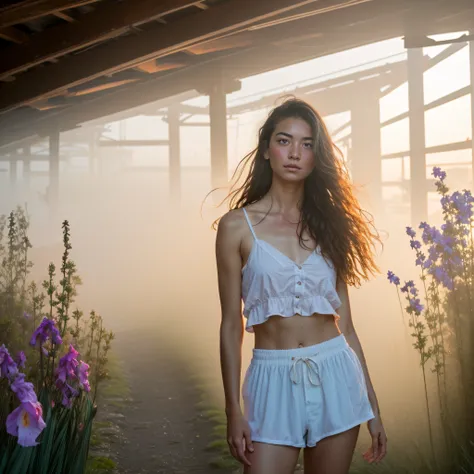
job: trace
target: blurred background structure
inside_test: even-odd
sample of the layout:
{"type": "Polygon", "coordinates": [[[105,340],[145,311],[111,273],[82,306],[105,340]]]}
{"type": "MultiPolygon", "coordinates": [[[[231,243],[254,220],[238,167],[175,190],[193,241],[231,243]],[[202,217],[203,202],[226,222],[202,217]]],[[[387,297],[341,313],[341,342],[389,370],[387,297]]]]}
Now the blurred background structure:
{"type": "MultiPolygon", "coordinates": [[[[213,187],[223,186],[222,197],[238,161],[256,145],[258,128],[269,111],[285,93],[307,100],[324,116],[336,144],[341,148],[364,207],[374,215],[376,227],[385,232],[385,249],[376,257],[384,273],[388,269],[414,279],[414,259],[403,230],[424,220],[436,225],[442,220],[430,168],[442,165],[451,187],[472,189],[474,168],[474,4],[473,0],[204,0],[6,0],[0,8],[0,214],[6,214],[17,205],[27,205],[30,216],[35,278],[43,278],[49,261],[61,257],[61,221],[68,218],[72,231],[72,254],[84,282],[79,299],[83,307],[94,307],[118,335],[117,345],[132,375],[132,393],[138,408],[128,419],[129,426],[164,417],[179,432],[179,401],[169,415],[165,404],[176,396],[167,392],[169,385],[151,361],[168,355],[170,367],[188,367],[215,383],[209,394],[220,404],[218,356],[219,309],[211,222],[226,211],[215,197],[204,198],[213,187]],[[154,416],[146,410],[158,400],[160,407],[154,416]]],[[[423,390],[416,357],[400,317],[397,297],[383,275],[351,292],[353,314],[389,430],[401,440],[423,428],[423,390]]],[[[166,468],[149,454],[171,435],[160,420],[143,430],[142,453],[154,473],[166,468]]],[[[137,445],[124,446],[122,463],[132,462],[137,445]]],[[[244,346],[244,366],[250,358],[252,340],[247,334],[244,346]]],[[[184,443],[188,436],[184,431],[177,437],[184,443]]]]}

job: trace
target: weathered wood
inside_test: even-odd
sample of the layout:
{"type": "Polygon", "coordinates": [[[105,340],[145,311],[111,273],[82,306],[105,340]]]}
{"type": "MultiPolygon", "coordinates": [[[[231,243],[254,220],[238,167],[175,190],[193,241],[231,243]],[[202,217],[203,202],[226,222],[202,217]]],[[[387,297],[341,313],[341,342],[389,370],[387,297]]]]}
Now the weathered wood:
{"type": "MultiPolygon", "coordinates": [[[[31,101],[56,95],[72,87],[105,74],[110,74],[139,64],[149,60],[183,50],[190,46],[210,39],[217,35],[243,28],[263,19],[282,12],[291,10],[299,6],[311,3],[318,0],[306,0],[297,2],[289,0],[262,0],[258,2],[251,0],[230,0],[204,11],[182,18],[166,25],[158,25],[148,28],[139,34],[126,36],[76,55],[71,55],[48,67],[27,71],[11,83],[3,84],[0,88],[0,110],[6,110],[26,104],[31,101]]],[[[73,27],[77,24],[71,24],[67,27],[73,27]]]]}
{"type": "Polygon", "coordinates": [[[65,10],[96,2],[98,0],[25,0],[23,1],[0,9],[0,28],[9,26],[24,22],[59,11],[65,10]]]}
{"type": "Polygon", "coordinates": [[[0,38],[2,38],[15,43],[20,44],[26,43],[29,39],[29,36],[25,33],[13,27],[8,27],[4,28],[0,28],[0,38]]]}
{"type": "Polygon", "coordinates": [[[168,140],[100,140],[98,143],[99,146],[104,147],[116,147],[127,146],[131,147],[146,146],[168,146],[169,142],[168,140]]]}
{"type": "Polygon", "coordinates": [[[71,24],[62,24],[35,35],[35,39],[26,47],[12,47],[4,53],[4,57],[0,63],[0,79],[13,75],[21,71],[79,49],[121,34],[132,27],[160,16],[192,5],[194,2],[190,0],[167,0],[159,2],[155,0],[126,0],[113,5],[107,2],[97,5],[94,11],[84,15],[78,21],[71,24]]]}
{"type": "MultiPolygon", "coordinates": [[[[35,140],[38,132],[44,133],[43,128],[50,127],[49,123],[53,120],[60,122],[64,130],[74,128],[77,124],[92,120],[98,122],[100,117],[113,115],[113,120],[141,113],[143,105],[170,97],[174,101],[172,96],[180,94],[184,97],[185,90],[193,97],[192,89],[198,84],[207,80],[216,66],[224,70],[229,77],[245,77],[350,48],[402,35],[404,30],[403,18],[389,11],[390,17],[375,17],[363,22],[353,23],[350,18],[334,26],[330,38],[315,42],[314,47],[301,50],[296,49],[292,54],[275,54],[275,45],[263,45],[242,51],[229,53],[224,56],[207,61],[201,65],[194,65],[185,69],[166,73],[157,78],[128,87],[124,90],[111,92],[101,97],[91,98],[64,110],[49,111],[45,114],[34,114],[27,118],[18,116],[17,112],[27,109],[19,109],[4,115],[0,129],[0,147],[2,151],[11,149],[12,144],[25,140],[35,140]],[[383,28],[379,27],[383,21],[387,21],[383,28]]],[[[427,10],[424,21],[419,24],[420,31],[425,29],[426,34],[434,34],[448,32],[459,25],[458,20],[452,22],[445,20],[441,23],[436,21],[436,11],[427,10]]],[[[315,17],[313,25],[315,31],[325,23],[326,16],[315,17]]],[[[452,8],[457,8],[457,1],[453,0],[452,8]]]]}
{"type": "Polygon", "coordinates": [[[421,221],[426,219],[428,209],[426,179],[426,153],[425,130],[424,89],[424,82],[422,61],[423,57],[423,53],[422,48],[408,50],[407,64],[408,68],[408,89],[409,111],[410,174],[411,224],[415,227],[421,221]]]}
{"type": "Polygon", "coordinates": [[[471,157],[472,168],[471,172],[472,176],[472,185],[474,188],[474,41],[469,42],[469,49],[470,55],[469,53],[470,65],[470,84],[469,89],[470,87],[471,103],[471,139],[472,159],[471,157]]]}

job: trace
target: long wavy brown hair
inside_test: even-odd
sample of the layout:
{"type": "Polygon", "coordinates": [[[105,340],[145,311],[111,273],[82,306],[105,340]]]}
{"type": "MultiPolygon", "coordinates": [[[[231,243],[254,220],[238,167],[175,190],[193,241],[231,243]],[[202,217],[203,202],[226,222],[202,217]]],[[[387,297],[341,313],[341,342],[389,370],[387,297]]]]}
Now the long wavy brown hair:
{"type": "MultiPolygon", "coordinates": [[[[373,224],[372,214],[362,209],[354,194],[354,186],[342,157],[342,152],[333,142],[322,118],[312,106],[301,100],[291,97],[270,112],[258,135],[258,145],[240,161],[232,177],[235,182],[224,201],[229,201],[229,210],[241,208],[256,202],[263,198],[271,188],[273,174],[269,160],[264,160],[264,153],[267,149],[272,135],[278,123],[286,118],[298,118],[306,121],[311,128],[314,142],[315,168],[305,180],[303,199],[301,205],[301,223],[298,234],[300,245],[307,248],[302,237],[306,229],[313,239],[320,245],[322,255],[331,260],[340,278],[350,285],[359,286],[362,278],[368,280],[370,274],[380,273],[380,269],[375,263],[371,247],[375,250],[374,239],[383,244],[373,224]],[[246,168],[249,172],[242,185],[237,187],[246,168]]],[[[213,222],[212,228],[217,229],[219,218],[213,222]]]]}

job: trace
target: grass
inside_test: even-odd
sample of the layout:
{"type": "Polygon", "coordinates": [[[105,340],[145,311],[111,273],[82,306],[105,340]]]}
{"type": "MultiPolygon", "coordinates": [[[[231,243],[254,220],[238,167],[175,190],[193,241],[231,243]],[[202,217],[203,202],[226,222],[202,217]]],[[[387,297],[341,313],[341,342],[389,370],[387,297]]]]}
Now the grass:
{"type": "MultiPolygon", "coordinates": [[[[109,354],[108,369],[108,378],[101,382],[98,391],[98,414],[101,409],[105,409],[104,402],[108,405],[118,408],[124,408],[128,399],[130,399],[130,388],[126,378],[125,378],[122,364],[116,353],[112,352],[109,354]]],[[[110,473],[116,469],[116,463],[108,457],[102,455],[96,456],[90,453],[87,462],[85,474],[105,474],[110,473]]],[[[106,445],[108,436],[102,432],[112,427],[113,423],[109,421],[100,421],[95,419],[93,423],[90,444],[90,448],[98,448],[106,445]]]]}
{"type": "Polygon", "coordinates": [[[116,468],[116,463],[112,460],[106,457],[98,456],[96,457],[89,457],[86,467],[86,474],[103,474],[108,473],[112,471],[116,468]]]}

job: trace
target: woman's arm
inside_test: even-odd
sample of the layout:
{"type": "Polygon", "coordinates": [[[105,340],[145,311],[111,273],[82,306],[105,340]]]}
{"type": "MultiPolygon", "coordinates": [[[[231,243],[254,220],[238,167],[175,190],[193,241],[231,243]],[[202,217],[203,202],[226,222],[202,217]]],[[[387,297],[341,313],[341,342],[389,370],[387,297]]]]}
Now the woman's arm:
{"type": "Polygon", "coordinates": [[[234,213],[230,212],[223,216],[219,223],[216,240],[216,255],[219,291],[221,310],[220,344],[221,369],[223,381],[227,414],[241,412],[240,403],[241,355],[243,336],[243,321],[241,309],[241,267],[239,223],[234,213]]]}
{"type": "Polygon", "coordinates": [[[339,328],[345,336],[349,344],[357,355],[361,363],[365,377],[368,392],[368,396],[375,418],[368,421],[368,427],[372,440],[371,447],[362,455],[369,464],[373,462],[377,463],[385,457],[387,450],[387,437],[383,426],[379,407],[376,395],[371,381],[366,362],[360,342],[355,330],[352,319],[347,285],[343,280],[338,278],[336,289],[342,304],[337,313],[340,315],[339,328]]]}
{"type": "Polygon", "coordinates": [[[338,324],[339,328],[346,338],[349,344],[357,355],[361,363],[364,372],[368,393],[369,400],[375,415],[380,415],[380,411],[377,398],[372,383],[363,351],[353,323],[351,312],[347,285],[343,280],[338,278],[336,289],[342,304],[338,311],[340,319],[338,324]]]}
{"type": "Polygon", "coordinates": [[[244,331],[241,304],[241,269],[242,265],[240,253],[241,231],[241,217],[235,211],[231,211],[221,218],[219,223],[216,241],[216,253],[219,291],[222,315],[220,329],[220,350],[221,368],[225,397],[225,409],[227,417],[227,441],[232,455],[241,462],[247,465],[251,464],[246,455],[246,450],[253,452],[253,448],[250,430],[248,423],[244,418],[240,405],[240,392],[242,352],[242,344],[244,331]]]}

